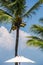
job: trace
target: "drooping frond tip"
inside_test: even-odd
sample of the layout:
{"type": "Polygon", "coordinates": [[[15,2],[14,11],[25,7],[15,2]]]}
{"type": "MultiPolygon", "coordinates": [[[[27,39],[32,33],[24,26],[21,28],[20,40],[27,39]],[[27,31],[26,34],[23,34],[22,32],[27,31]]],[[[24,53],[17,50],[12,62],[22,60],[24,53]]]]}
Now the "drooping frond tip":
{"type": "Polygon", "coordinates": [[[29,41],[28,39],[27,44],[29,46],[33,46],[43,48],[43,40],[35,36],[28,36],[29,41]]]}
{"type": "Polygon", "coordinates": [[[31,31],[37,34],[43,35],[43,26],[38,25],[34,25],[31,27],[31,31]]]}
{"type": "Polygon", "coordinates": [[[43,23],[43,18],[40,18],[39,21],[43,23]]]}

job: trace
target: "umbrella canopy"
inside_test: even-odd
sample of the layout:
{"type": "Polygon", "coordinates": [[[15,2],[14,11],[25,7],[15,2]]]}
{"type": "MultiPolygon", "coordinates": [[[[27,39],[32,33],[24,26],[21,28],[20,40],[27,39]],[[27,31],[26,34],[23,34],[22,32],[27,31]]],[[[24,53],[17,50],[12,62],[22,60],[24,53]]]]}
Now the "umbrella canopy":
{"type": "Polygon", "coordinates": [[[10,62],[8,63],[12,62],[10,63],[15,62],[27,62],[34,63],[36,62],[29,59],[22,56],[17,56],[14,58],[10,59],[4,62],[10,62]]]}

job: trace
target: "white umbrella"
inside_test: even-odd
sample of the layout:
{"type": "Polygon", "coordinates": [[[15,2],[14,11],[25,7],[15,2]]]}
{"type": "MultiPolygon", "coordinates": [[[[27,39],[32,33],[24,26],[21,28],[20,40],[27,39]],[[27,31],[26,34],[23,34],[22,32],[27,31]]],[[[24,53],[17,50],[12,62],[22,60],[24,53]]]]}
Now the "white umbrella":
{"type": "Polygon", "coordinates": [[[4,62],[12,62],[10,63],[15,62],[27,62],[34,63],[36,62],[29,59],[22,56],[17,56],[14,58],[10,59],[4,62]]]}

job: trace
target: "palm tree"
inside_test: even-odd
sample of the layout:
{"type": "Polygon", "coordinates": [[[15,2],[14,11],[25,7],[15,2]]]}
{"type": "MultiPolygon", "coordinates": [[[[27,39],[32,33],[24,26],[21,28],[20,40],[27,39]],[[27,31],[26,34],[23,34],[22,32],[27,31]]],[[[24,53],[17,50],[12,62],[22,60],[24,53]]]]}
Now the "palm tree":
{"type": "MultiPolygon", "coordinates": [[[[27,37],[31,39],[27,41],[27,44],[30,45],[38,46],[43,49],[43,26],[39,25],[34,25],[31,27],[31,31],[36,34],[38,35],[29,36],[27,37]]],[[[40,20],[43,24],[43,18],[42,18],[40,20]]]]}
{"type": "MultiPolygon", "coordinates": [[[[1,21],[0,22],[3,20],[10,19],[12,24],[11,28],[10,33],[11,31],[11,30],[15,30],[16,28],[16,38],[15,51],[15,56],[19,55],[18,54],[17,50],[18,52],[18,47],[19,35],[19,31],[20,27],[24,27],[26,25],[23,20],[23,18],[28,17],[33,13],[34,15],[35,11],[35,8],[37,10],[39,6],[40,8],[40,6],[43,2],[43,0],[40,0],[33,5],[27,12],[26,7],[27,7],[26,4],[26,0],[0,0],[0,16],[1,14],[0,19],[1,21]],[[3,17],[4,17],[4,18],[3,19],[3,17]]],[[[15,63],[15,65],[18,65],[18,63],[15,63]]]]}

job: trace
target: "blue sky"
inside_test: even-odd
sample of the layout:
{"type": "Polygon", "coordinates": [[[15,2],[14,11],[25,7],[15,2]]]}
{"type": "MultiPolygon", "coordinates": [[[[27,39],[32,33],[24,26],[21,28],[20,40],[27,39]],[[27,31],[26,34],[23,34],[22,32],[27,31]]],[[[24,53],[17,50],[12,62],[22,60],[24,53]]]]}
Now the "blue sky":
{"type": "MultiPolygon", "coordinates": [[[[9,33],[7,29],[6,28],[2,26],[1,28],[0,26],[0,64],[3,65],[15,65],[12,63],[4,63],[5,61],[14,57],[15,55],[14,56],[15,50],[14,52],[15,48],[15,41],[16,37],[15,39],[16,31],[12,31],[12,33],[9,33]]],[[[28,39],[25,37],[31,35],[21,30],[20,31],[19,37],[20,35],[19,39],[19,43],[18,54],[19,56],[23,56],[32,60],[36,62],[34,64],[30,63],[21,63],[21,65],[25,65],[23,64],[28,65],[28,64],[31,65],[41,65],[39,64],[43,65],[43,50],[42,52],[40,48],[39,50],[38,46],[37,48],[32,46],[33,47],[28,47],[30,46],[26,45],[26,43],[28,39]]]]}
{"type": "MultiPolygon", "coordinates": [[[[33,25],[33,24],[39,24],[39,21],[38,21],[40,19],[40,17],[43,17],[43,14],[42,14],[43,13],[43,7],[40,8],[39,10],[36,11],[36,15],[32,15],[32,18],[25,19],[26,22],[27,24],[26,27],[22,28],[21,29],[20,32],[21,34],[20,34],[20,41],[19,41],[20,44],[19,44],[19,55],[25,56],[25,57],[29,58],[37,62],[35,64],[29,64],[29,65],[43,65],[43,51],[40,50],[39,48],[35,48],[35,47],[29,47],[25,45],[27,40],[27,39],[25,39],[25,36],[30,35],[29,28],[31,27],[31,25],[33,25]],[[21,30],[23,30],[22,32],[21,30]],[[28,32],[28,33],[27,33],[28,32]]],[[[0,62],[0,65],[13,65],[13,64],[4,64],[3,62],[6,61],[7,59],[10,59],[10,58],[14,57],[14,41],[15,41],[15,36],[16,35],[15,32],[14,32],[10,34],[8,31],[10,29],[10,26],[9,23],[6,24],[5,22],[4,24],[1,25],[5,26],[0,28],[0,60],[1,62],[0,62]],[[5,27],[7,27],[5,28],[5,27]],[[6,28],[8,28],[6,29],[6,28]],[[9,29],[7,30],[7,29],[9,29]],[[8,24],[8,25],[7,24],[8,24]]],[[[29,8],[31,8],[37,0],[26,0],[27,1],[27,4],[26,5],[28,5],[29,8]]],[[[23,65],[28,65],[28,63],[23,64],[23,65]]],[[[28,8],[27,8],[28,11],[28,8]]],[[[22,63],[21,64],[22,65],[22,63]]],[[[42,5],[43,6],[43,5],[42,5]]]]}
{"type": "MultiPolygon", "coordinates": [[[[41,5],[41,6],[38,10],[34,11],[36,12],[36,15],[33,14],[32,17],[29,18],[25,20],[27,24],[25,28],[23,28],[21,29],[27,32],[29,32],[29,30],[31,26],[31,25],[35,24],[39,24],[39,20],[42,16],[43,18],[43,13],[42,15],[43,11],[43,5],[41,5]]],[[[31,8],[38,0],[27,0],[27,4],[28,6],[27,10],[31,8]]]]}

